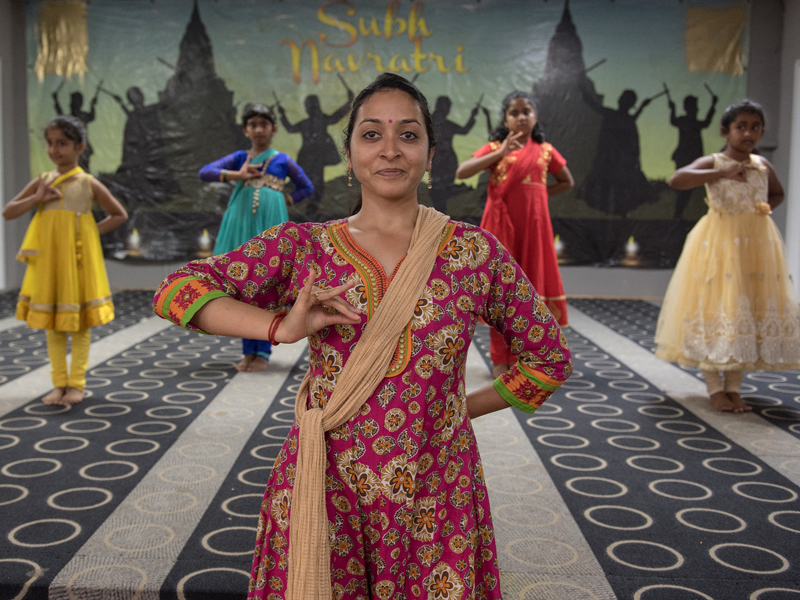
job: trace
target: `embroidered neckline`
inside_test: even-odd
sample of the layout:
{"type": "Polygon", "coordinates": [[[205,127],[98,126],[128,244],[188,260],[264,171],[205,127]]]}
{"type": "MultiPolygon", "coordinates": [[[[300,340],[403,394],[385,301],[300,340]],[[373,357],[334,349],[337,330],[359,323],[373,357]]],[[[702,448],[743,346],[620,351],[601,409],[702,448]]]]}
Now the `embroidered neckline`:
{"type": "Polygon", "coordinates": [[[367,318],[370,319],[387,290],[392,279],[407,255],[401,258],[391,275],[387,276],[383,267],[379,261],[357,243],[350,233],[347,220],[329,225],[329,236],[337,251],[359,274],[365,286],[368,300],[367,305],[367,318]]]}
{"type": "MultiPolygon", "coordinates": [[[[370,320],[387,290],[394,276],[408,254],[403,256],[393,271],[388,277],[379,261],[357,243],[352,236],[348,227],[347,218],[337,222],[329,224],[327,228],[330,239],[337,253],[357,271],[365,287],[365,293],[367,297],[367,321],[370,320]]],[[[412,343],[411,328],[407,325],[401,334],[394,355],[385,377],[392,377],[403,373],[410,360],[412,343]]],[[[451,238],[455,230],[455,223],[449,223],[443,230],[439,253],[444,248],[451,238]]]]}

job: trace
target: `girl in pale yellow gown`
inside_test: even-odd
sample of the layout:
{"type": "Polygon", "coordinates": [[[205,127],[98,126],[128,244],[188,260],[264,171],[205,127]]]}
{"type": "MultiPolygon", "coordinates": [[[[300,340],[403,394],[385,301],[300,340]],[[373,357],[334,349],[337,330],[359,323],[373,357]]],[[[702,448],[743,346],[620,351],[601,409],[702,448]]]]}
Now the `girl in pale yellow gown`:
{"type": "Polygon", "coordinates": [[[716,410],[739,412],[750,410],[739,394],[743,370],[783,371],[800,368],[800,311],[792,279],[787,269],[783,240],[769,213],[785,199],[783,189],[769,161],[752,152],[764,131],[764,114],[759,104],[744,100],[729,107],[722,116],[721,133],[727,143],[723,152],[700,158],[672,174],[669,185],[680,190],[706,185],[708,210],[689,233],[665,296],[656,331],[657,356],[665,360],[702,369],[712,405],[716,410]]]}
{"type": "Polygon", "coordinates": [[[4,207],[3,216],[7,219],[16,219],[37,206],[37,211],[30,224],[17,258],[28,264],[17,304],[16,317],[32,328],[45,329],[54,389],[42,399],[45,404],[69,405],[79,403],[83,399],[91,336],[89,327],[105,324],[114,319],[114,309],[104,264],[99,234],[109,231],[127,220],[127,213],[106,187],[78,166],[78,159],[85,148],[86,130],[82,122],[72,116],[61,116],[50,122],[45,130],[48,155],[57,168],[34,179],[4,207]],[[91,210],[95,201],[109,214],[97,224],[91,210]],[[68,333],[72,339],[72,360],[68,374],[66,360],[68,333]]]}

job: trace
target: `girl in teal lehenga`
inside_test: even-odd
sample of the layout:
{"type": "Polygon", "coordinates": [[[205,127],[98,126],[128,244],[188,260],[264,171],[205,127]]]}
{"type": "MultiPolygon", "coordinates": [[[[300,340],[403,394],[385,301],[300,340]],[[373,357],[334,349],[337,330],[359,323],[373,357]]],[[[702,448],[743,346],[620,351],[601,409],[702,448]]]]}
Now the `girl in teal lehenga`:
{"type": "MultiPolygon", "coordinates": [[[[270,147],[271,141],[278,128],[275,116],[270,108],[262,104],[246,104],[242,117],[242,124],[245,134],[251,141],[250,151],[240,150],[204,166],[199,172],[200,179],[209,182],[237,181],[222,221],[214,250],[215,255],[232,251],[262,232],[278,224],[288,221],[287,207],[313,194],[313,185],[300,166],[288,156],[270,147]],[[288,176],[297,188],[290,194],[283,192],[284,183],[288,176]]],[[[267,341],[243,339],[243,360],[235,366],[238,371],[261,371],[266,370],[271,353],[271,344],[267,341]]]]}

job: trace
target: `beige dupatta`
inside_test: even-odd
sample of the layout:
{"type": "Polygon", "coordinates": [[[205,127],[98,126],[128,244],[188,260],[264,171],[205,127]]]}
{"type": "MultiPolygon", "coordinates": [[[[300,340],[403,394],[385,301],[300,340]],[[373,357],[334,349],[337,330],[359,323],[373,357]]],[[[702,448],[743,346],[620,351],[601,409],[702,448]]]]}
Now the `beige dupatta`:
{"type": "Polygon", "coordinates": [[[354,416],[385,376],[403,329],[409,322],[435,263],[442,231],[450,218],[432,209],[419,205],[416,224],[408,252],[355,349],[345,364],[336,386],[325,408],[307,409],[310,372],[306,374],[296,397],[295,413],[299,428],[299,441],[296,476],[291,505],[287,600],[331,600],[330,552],[324,479],[327,459],[324,433],[341,425],[354,416]]]}

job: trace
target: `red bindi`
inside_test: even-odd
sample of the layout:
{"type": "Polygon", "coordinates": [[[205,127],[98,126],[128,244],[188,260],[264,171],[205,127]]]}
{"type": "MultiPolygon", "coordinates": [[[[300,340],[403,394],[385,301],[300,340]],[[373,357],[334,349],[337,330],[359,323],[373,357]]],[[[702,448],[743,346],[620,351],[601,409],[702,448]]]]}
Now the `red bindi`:
{"type": "Polygon", "coordinates": [[[393,120],[389,119],[389,123],[392,123],[392,121],[393,120]]]}

